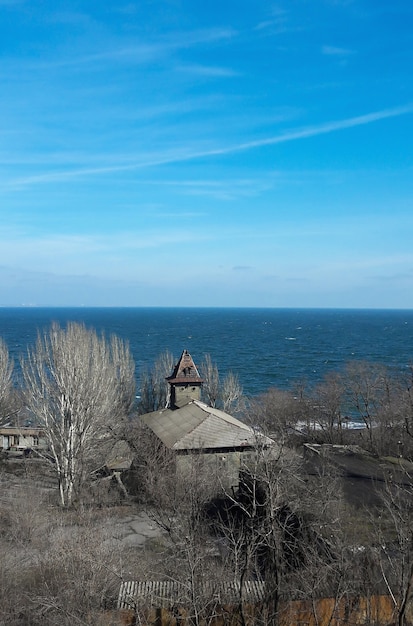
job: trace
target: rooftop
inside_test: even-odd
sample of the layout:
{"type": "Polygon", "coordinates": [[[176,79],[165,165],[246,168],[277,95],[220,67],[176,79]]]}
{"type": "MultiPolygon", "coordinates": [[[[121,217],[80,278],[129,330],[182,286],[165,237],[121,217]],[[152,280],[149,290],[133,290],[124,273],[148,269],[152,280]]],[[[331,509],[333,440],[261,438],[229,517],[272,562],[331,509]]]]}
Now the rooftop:
{"type": "Polygon", "coordinates": [[[187,350],[184,350],[178,362],[175,367],[171,376],[167,377],[168,383],[188,383],[192,384],[194,383],[199,384],[203,383],[203,379],[200,376],[192,357],[187,350]]]}
{"type": "Polygon", "coordinates": [[[142,419],[161,440],[167,448],[173,450],[228,449],[252,447],[256,447],[258,443],[262,445],[270,445],[274,442],[237,419],[218,409],[209,406],[199,400],[192,400],[180,408],[173,410],[168,408],[143,415],[142,419]]]}

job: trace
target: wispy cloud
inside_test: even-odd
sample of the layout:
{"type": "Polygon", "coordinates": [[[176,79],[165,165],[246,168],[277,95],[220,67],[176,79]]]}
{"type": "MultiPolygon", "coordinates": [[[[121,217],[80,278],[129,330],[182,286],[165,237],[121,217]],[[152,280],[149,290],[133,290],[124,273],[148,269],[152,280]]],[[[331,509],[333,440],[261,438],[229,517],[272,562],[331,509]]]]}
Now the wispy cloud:
{"type": "Polygon", "coordinates": [[[355,52],[354,50],[338,47],[326,45],[325,44],[322,48],[322,53],[325,55],[334,56],[341,57],[339,58],[350,56],[356,53],[355,52]]]}
{"type": "Polygon", "coordinates": [[[210,155],[217,154],[227,154],[232,152],[248,150],[268,145],[273,145],[317,136],[372,123],[385,119],[408,114],[413,112],[413,103],[407,105],[379,111],[363,115],[325,123],[316,126],[312,126],[284,133],[277,136],[243,143],[231,147],[208,151],[210,155]]]}
{"type": "MultiPolygon", "coordinates": [[[[17,179],[11,180],[3,184],[3,188],[16,188],[29,185],[50,183],[83,177],[130,171],[175,163],[185,162],[202,158],[233,154],[239,152],[257,149],[261,147],[280,144],[310,138],[381,121],[387,119],[413,113],[413,102],[409,104],[366,114],[293,130],[274,136],[231,145],[205,149],[197,151],[183,147],[177,150],[154,154],[141,154],[138,161],[134,163],[120,163],[113,165],[71,169],[73,170],[47,172],[17,179]]],[[[113,156],[112,161],[117,157],[113,156]]]]}
{"type": "Polygon", "coordinates": [[[368,272],[369,270],[386,269],[393,271],[394,266],[407,267],[413,267],[413,254],[409,253],[396,253],[384,255],[374,254],[365,257],[360,254],[358,257],[347,258],[341,258],[328,264],[328,266],[324,264],[318,268],[320,273],[329,273],[337,271],[363,271],[368,272]]]}
{"type": "MultiPolygon", "coordinates": [[[[201,196],[210,197],[223,200],[231,200],[242,197],[250,197],[258,194],[264,190],[272,187],[275,179],[279,175],[272,171],[271,175],[267,175],[260,179],[255,178],[253,179],[246,178],[238,179],[212,180],[164,180],[141,180],[140,185],[163,186],[168,186],[176,188],[181,194],[193,196],[201,196]]],[[[199,216],[201,214],[197,213],[195,215],[199,216]]]]}
{"type": "Polygon", "coordinates": [[[277,7],[272,9],[271,13],[268,18],[258,23],[254,28],[255,31],[266,31],[268,30],[272,33],[279,34],[288,30],[287,26],[288,18],[288,13],[284,9],[277,7]]]}
{"type": "Polygon", "coordinates": [[[41,61],[31,64],[31,68],[46,69],[52,67],[75,67],[111,61],[117,62],[121,61],[138,64],[144,64],[169,55],[174,52],[217,41],[230,39],[237,34],[234,30],[227,28],[213,28],[209,29],[181,32],[175,32],[160,38],[155,42],[150,42],[118,47],[114,46],[111,48],[78,56],[72,56],[51,61],[41,61]]]}
{"type": "Polygon", "coordinates": [[[34,269],[38,263],[41,267],[52,258],[59,258],[57,265],[76,265],[78,259],[83,259],[80,264],[84,263],[85,259],[98,259],[98,266],[102,258],[116,251],[122,258],[130,252],[141,250],[155,249],[167,246],[200,240],[207,240],[211,237],[206,233],[201,234],[189,229],[166,229],[162,231],[158,229],[128,233],[124,232],[113,232],[109,235],[99,234],[64,234],[55,233],[44,235],[10,231],[2,243],[0,254],[0,264],[15,263],[24,263],[31,259],[31,265],[34,269]]]}
{"type": "Polygon", "coordinates": [[[175,67],[175,71],[201,76],[214,78],[227,77],[234,77],[239,75],[238,73],[230,68],[215,66],[210,66],[194,64],[188,65],[179,65],[175,67]]]}
{"type": "Polygon", "coordinates": [[[197,212],[193,211],[193,212],[172,211],[170,212],[160,212],[156,214],[151,213],[150,215],[152,218],[163,219],[175,219],[173,220],[180,219],[198,219],[201,217],[206,217],[208,214],[204,212],[197,212]]]}
{"type": "Polygon", "coordinates": [[[385,282],[392,283],[395,281],[404,281],[413,282],[413,270],[408,272],[384,275],[379,275],[371,276],[370,278],[379,282],[385,282]]]}

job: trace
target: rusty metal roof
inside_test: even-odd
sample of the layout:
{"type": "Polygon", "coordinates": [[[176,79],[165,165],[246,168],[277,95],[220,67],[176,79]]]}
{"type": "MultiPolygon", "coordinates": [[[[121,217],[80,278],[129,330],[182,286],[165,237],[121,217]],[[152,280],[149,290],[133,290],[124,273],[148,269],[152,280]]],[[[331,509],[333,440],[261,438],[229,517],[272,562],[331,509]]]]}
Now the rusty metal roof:
{"type": "Polygon", "coordinates": [[[171,376],[167,377],[167,381],[170,383],[196,383],[200,384],[204,381],[200,376],[196,366],[191,356],[187,350],[184,350],[178,362],[175,366],[174,370],[171,376]]]}
{"type": "Polygon", "coordinates": [[[274,441],[259,434],[241,421],[218,409],[209,406],[198,400],[192,400],[179,409],[165,409],[147,414],[142,416],[142,419],[161,440],[168,449],[175,450],[190,450],[256,447],[259,441],[260,445],[271,445],[274,441]]]}

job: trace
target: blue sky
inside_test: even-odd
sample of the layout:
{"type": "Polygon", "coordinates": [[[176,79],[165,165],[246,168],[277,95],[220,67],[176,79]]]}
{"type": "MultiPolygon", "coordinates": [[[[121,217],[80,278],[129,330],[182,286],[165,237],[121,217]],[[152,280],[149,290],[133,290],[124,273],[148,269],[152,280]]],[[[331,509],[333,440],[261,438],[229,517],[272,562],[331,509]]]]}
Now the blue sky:
{"type": "Polygon", "coordinates": [[[144,0],[136,2],[0,0],[0,233],[0,305],[91,306],[211,306],[413,308],[413,80],[413,3],[402,0],[301,0],[259,1],[144,0]]]}

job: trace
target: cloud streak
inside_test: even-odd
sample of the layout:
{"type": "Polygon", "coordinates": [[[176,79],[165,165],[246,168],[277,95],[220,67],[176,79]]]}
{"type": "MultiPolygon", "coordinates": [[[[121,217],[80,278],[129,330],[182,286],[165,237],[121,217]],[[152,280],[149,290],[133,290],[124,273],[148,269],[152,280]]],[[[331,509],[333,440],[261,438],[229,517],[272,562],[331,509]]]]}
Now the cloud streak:
{"type": "Polygon", "coordinates": [[[102,257],[114,254],[124,259],[131,252],[162,248],[168,246],[187,244],[196,241],[207,241],[211,239],[210,234],[191,229],[179,230],[170,230],[149,229],[130,233],[122,232],[115,232],[110,235],[101,234],[71,234],[67,235],[57,234],[42,235],[7,232],[7,238],[3,241],[0,253],[0,266],[11,262],[25,264],[31,261],[31,268],[48,266],[51,258],[60,260],[54,266],[77,266],[79,261],[82,267],[86,258],[92,263],[96,262],[100,266],[106,265],[102,257]]]}
{"type": "Polygon", "coordinates": [[[141,155],[139,162],[86,168],[81,168],[63,171],[48,172],[9,181],[2,188],[19,187],[30,185],[50,183],[83,177],[138,170],[157,166],[190,161],[202,158],[227,155],[258,149],[262,147],[296,141],[366,125],[384,120],[413,113],[413,102],[405,105],[373,112],[358,116],[293,130],[274,136],[217,148],[194,151],[183,149],[172,153],[153,155],[141,155]]]}
{"type": "Polygon", "coordinates": [[[239,73],[229,68],[217,66],[211,66],[196,64],[192,64],[190,65],[179,65],[175,67],[175,71],[194,75],[203,77],[218,78],[223,78],[234,77],[239,76],[239,73]]]}
{"type": "Polygon", "coordinates": [[[322,48],[322,53],[325,55],[332,56],[336,56],[340,57],[352,55],[355,54],[353,50],[337,47],[333,46],[325,45],[322,48]]]}
{"type": "Polygon", "coordinates": [[[123,62],[137,64],[146,64],[167,56],[175,52],[215,42],[229,40],[237,34],[232,29],[218,28],[209,29],[181,32],[175,32],[168,36],[165,36],[155,43],[151,42],[113,48],[78,56],[50,61],[38,61],[29,65],[29,69],[46,69],[64,67],[80,67],[86,65],[113,62],[123,62]]]}

